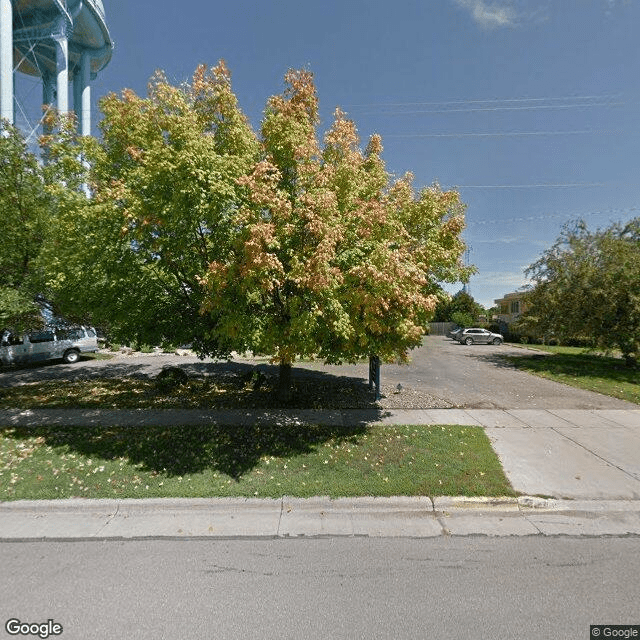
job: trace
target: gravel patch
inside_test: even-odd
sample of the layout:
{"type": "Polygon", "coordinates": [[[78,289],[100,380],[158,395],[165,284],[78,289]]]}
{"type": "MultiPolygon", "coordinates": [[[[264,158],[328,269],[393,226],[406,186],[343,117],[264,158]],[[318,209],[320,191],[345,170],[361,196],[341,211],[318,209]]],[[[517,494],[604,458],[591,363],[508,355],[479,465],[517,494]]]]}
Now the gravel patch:
{"type": "Polygon", "coordinates": [[[308,409],[366,409],[370,408],[395,409],[455,408],[455,406],[445,400],[413,388],[403,386],[399,389],[391,384],[381,384],[381,397],[376,400],[374,390],[370,390],[366,381],[362,382],[347,378],[328,379],[297,372],[292,381],[292,400],[287,403],[280,402],[276,396],[277,377],[269,377],[263,387],[248,394],[228,398],[224,403],[224,408],[274,409],[279,408],[308,409]]]}

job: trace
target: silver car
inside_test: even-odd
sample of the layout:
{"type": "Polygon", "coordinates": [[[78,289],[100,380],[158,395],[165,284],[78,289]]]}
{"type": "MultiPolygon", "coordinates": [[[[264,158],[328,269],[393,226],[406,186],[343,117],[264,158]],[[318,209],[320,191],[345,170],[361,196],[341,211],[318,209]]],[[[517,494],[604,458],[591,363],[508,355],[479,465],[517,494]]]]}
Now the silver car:
{"type": "Polygon", "coordinates": [[[493,333],[485,329],[479,328],[467,328],[457,334],[456,338],[460,343],[468,345],[477,344],[490,344],[499,345],[504,342],[504,338],[501,334],[493,333]]]}

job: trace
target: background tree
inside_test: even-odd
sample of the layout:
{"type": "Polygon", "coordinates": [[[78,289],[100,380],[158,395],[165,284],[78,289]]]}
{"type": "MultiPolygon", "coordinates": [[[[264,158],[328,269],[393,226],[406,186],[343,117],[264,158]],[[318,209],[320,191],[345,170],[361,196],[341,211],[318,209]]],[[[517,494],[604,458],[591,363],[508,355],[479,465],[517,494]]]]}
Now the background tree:
{"type": "Polygon", "coordinates": [[[470,314],[462,311],[454,311],[450,317],[450,321],[455,323],[458,327],[465,328],[471,327],[475,325],[476,321],[474,317],[470,314]]]}
{"type": "Polygon", "coordinates": [[[438,322],[454,322],[460,326],[465,327],[473,325],[484,311],[483,307],[475,301],[473,297],[462,289],[450,298],[439,302],[436,308],[434,320],[438,322]]]}
{"type": "Polygon", "coordinates": [[[561,340],[577,337],[586,338],[594,346],[606,349],[620,349],[629,365],[636,364],[640,346],[640,217],[624,225],[614,224],[607,229],[590,232],[583,221],[565,228],[559,238],[526,272],[536,283],[528,295],[529,308],[523,319],[524,325],[543,336],[552,335],[561,340]]]}
{"type": "Polygon", "coordinates": [[[42,245],[44,235],[49,226],[50,201],[45,190],[42,168],[35,155],[28,150],[26,143],[19,131],[5,121],[0,120],[0,210],[2,214],[2,232],[0,236],[0,328],[11,327],[17,331],[26,327],[43,324],[39,305],[34,301],[39,292],[34,271],[34,267],[42,245]]]}

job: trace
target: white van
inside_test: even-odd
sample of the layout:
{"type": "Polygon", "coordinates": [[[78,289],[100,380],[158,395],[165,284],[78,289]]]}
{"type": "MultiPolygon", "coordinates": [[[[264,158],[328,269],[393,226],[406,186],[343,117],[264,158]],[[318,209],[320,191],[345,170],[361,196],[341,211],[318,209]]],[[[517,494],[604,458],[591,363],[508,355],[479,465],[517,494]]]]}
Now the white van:
{"type": "Polygon", "coordinates": [[[28,332],[21,335],[14,334],[9,330],[3,331],[0,338],[0,364],[5,365],[60,359],[67,363],[73,363],[78,361],[81,353],[96,352],[99,348],[95,329],[83,326],[72,328],[49,328],[28,332]]]}

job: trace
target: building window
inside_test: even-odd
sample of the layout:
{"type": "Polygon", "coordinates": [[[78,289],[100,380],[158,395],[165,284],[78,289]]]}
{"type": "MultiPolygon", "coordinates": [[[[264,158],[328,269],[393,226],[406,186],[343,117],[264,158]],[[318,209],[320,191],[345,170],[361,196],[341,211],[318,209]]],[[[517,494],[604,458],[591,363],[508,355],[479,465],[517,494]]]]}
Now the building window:
{"type": "Polygon", "coordinates": [[[512,314],[515,314],[520,312],[520,302],[518,301],[513,301],[510,308],[512,314]]]}

